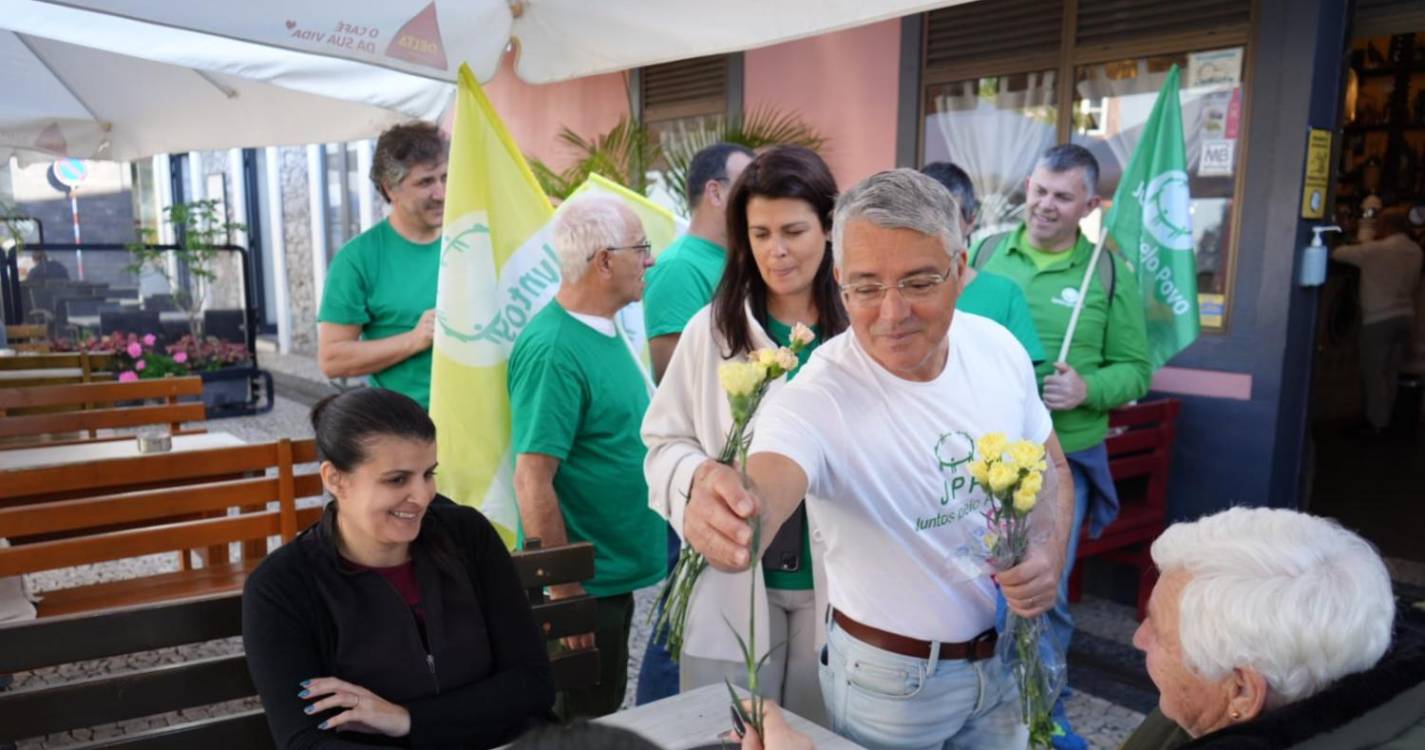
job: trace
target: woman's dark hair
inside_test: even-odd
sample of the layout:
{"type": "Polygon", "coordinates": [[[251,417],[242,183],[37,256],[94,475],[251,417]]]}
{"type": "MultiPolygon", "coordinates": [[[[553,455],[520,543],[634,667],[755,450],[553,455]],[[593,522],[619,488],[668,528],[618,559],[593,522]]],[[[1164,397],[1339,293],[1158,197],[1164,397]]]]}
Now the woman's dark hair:
{"type": "Polygon", "coordinates": [[[511,750],[661,750],[658,745],[629,729],[590,722],[585,720],[576,720],[564,725],[550,725],[532,730],[510,745],[511,750]]]}
{"type": "Polygon", "coordinates": [[[373,387],[366,387],[327,397],[313,407],[310,417],[320,458],[331,462],[339,471],[350,472],[367,460],[367,444],[374,438],[389,436],[434,443],[437,429],[426,411],[414,400],[397,392],[373,387]]]}
{"type": "Polygon", "coordinates": [[[833,273],[833,256],[829,244],[833,211],[837,195],[836,182],[825,162],[813,151],[804,147],[788,145],[776,147],[761,154],[746,167],[732,188],[727,210],[728,244],[727,264],[712,301],[713,324],[730,349],[724,356],[731,357],[751,351],[755,347],[743,308],[749,305],[755,318],[765,327],[768,321],[767,302],[768,290],[755,261],[748,235],[747,205],[752,197],[797,199],[808,203],[820,219],[822,230],[828,234],[828,245],[813,281],[812,288],[822,341],[846,330],[848,320],[833,273]]]}

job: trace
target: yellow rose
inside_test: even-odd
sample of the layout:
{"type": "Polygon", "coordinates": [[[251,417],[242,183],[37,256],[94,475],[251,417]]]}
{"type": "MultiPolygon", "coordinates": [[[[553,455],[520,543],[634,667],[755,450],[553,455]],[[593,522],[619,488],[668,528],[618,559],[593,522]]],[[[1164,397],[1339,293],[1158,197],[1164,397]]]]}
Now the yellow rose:
{"type": "Polygon", "coordinates": [[[763,380],[764,374],[760,365],[750,362],[728,362],[719,366],[718,371],[719,380],[723,388],[732,397],[747,396],[754,392],[763,380]]]}
{"type": "Polygon", "coordinates": [[[987,549],[993,551],[998,542],[999,538],[998,535],[992,532],[989,532],[984,535],[983,541],[987,549]]]}
{"type": "Polygon", "coordinates": [[[1037,501],[1037,491],[1029,491],[1029,488],[1022,486],[1013,493],[1013,506],[1016,512],[1022,514],[1026,514],[1034,508],[1037,501]]]}
{"type": "Polygon", "coordinates": [[[1022,478],[1019,485],[1019,489],[1030,493],[1036,495],[1041,491],[1043,484],[1043,477],[1042,472],[1031,470],[1022,478]]]}
{"type": "Polygon", "coordinates": [[[989,462],[982,458],[979,458],[972,461],[967,468],[973,479],[983,486],[988,486],[989,482],[989,462]]]}
{"type": "Polygon", "coordinates": [[[1008,442],[1003,434],[997,432],[988,434],[980,438],[977,445],[977,456],[989,460],[996,460],[1001,458],[1007,446],[1008,442]]]}
{"type": "Polygon", "coordinates": [[[1013,486],[1018,478],[1018,471],[1003,463],[996,462],[990,468],[988,474],[988,484],[991,490],[996,493],[1001,493],[1013,486]]]}
{"type": "Polygon", "coordinates": [[[799,350],[807,346],[815,340],[815,334],[809,327],[799,322],[793,326],[790,337],[790,343],[795,350],[799,350]]]}
{"type": "Polygon", "coordinates": [[[1018,467],[1034,471],[1042,471],[1047,467],[1043,461],[1044,451],[1043,445],[1029,441],[1021,440],[1013,443],[1007,448],[1010,458],[1018,467]]]}

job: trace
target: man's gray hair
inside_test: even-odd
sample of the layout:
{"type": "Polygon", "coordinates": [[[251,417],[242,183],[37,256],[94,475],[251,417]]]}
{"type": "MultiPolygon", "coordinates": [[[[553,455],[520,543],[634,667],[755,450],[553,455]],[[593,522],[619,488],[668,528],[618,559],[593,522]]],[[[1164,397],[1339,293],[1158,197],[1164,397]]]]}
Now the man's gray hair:
{"type": "Polygon", "coordinates": [[[1053,173],[1064,173],[1076,169],[1082,169],[1088,199],[1096,196],[1100,170],[1098,161],[1088,149],[1076,144],[1060,144],[1047,149],[1036,162],[1036,170],[1041,168],[1053,173]]]}
{"type": "Polygon", "coordinates": [[[448,159],[449,144],[442,132],[432,123],[417,121],[396,125],[383,132],[378,139],[373,152],[372,163],[369,176],[381,196],[389,203],[391,199],[386,187],[399,185],[407,176],[414,166],[444,163],[448,159]]]}
{"type": "Polygon", "coordinates": [[[1182,592],[1178,626],[1185,663],[1207,680],[1218,680],[1240,667],[1254,668],[1269,684],[1268,709],[1312,696],[1343,676],[1373,667],[1389,647],[1395,610],[1390,577],[1376,550],[1365,540],[1331,520],[1291,510],[1237,507],[1188,523],[1177,523],[1167,529],[1151,546],[1152,559],[1163,574],[1181,570],[1190,576],[1182,592]]]}
{"type": "Polygon", "coordinates": [[[556,214],[554,230],[554,247],[559,258],[562,277],[565,282],[577,282],[586,270],[591,256],[603,249],[623,244],[626,230],[626,207],[618,198],[596,193],[563,203],[556,214]]]}
{"type": "Polygon", "coordinates": [[[965,244],[959,221],[960,209],[954,198],[946,188],[933,178],[911,169],[902,168],[878,173],[861,181],[840,196],[835,207],[832,231],[832,247],[836,266],[841,269],[844,258],[843,237],[847,222],[862,219],[884,228],[903,228],[940,238],[946,253],[952,260],[966,251],[965,244]]]}

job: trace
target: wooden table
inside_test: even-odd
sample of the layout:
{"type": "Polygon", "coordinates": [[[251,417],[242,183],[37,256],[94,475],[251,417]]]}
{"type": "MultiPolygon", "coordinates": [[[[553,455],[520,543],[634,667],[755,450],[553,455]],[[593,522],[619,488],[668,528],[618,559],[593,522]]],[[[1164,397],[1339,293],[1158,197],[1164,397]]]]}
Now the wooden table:
{"type": "MultiPolygon", "coordinates": [[[[135,439],[94,442],[4,450],[0,450],[0,481],[4,481],[2,472],[6,471],[140,456],[135,439]]],[[[224,431],[173,436],[171,452],[182,452],[244,445],[245,441],[224,431]]]]}
{"type": "MultiPolygon", "coordinates": [[[[597,722],[621,727],[634,731],[667,750],[678,750],[717,742],[719,735],[731,729],[730,700],[725,685],[711,685],[600,718],[597,722]]],[[[809,736],[818,750],[855,750],[858,745],[790,712],[783,711],[791,728],[809,736]]]]}

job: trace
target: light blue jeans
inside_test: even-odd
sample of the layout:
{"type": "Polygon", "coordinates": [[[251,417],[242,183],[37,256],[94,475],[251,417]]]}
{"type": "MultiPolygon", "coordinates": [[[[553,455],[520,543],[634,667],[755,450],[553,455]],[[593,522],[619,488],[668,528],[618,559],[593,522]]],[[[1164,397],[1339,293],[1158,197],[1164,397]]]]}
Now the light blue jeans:
{"type": "Polygon", "coordinates": [[[1020,723],[1016,686],[995,658],[973,662],[910,657],[881,650],[851,637],[834,623],[828,624],[828,642],[821,655],[819,675],[832,731],[865,747],[907,749],[1023,750],[1027,745],[1027,729],[1020,723]]]}

